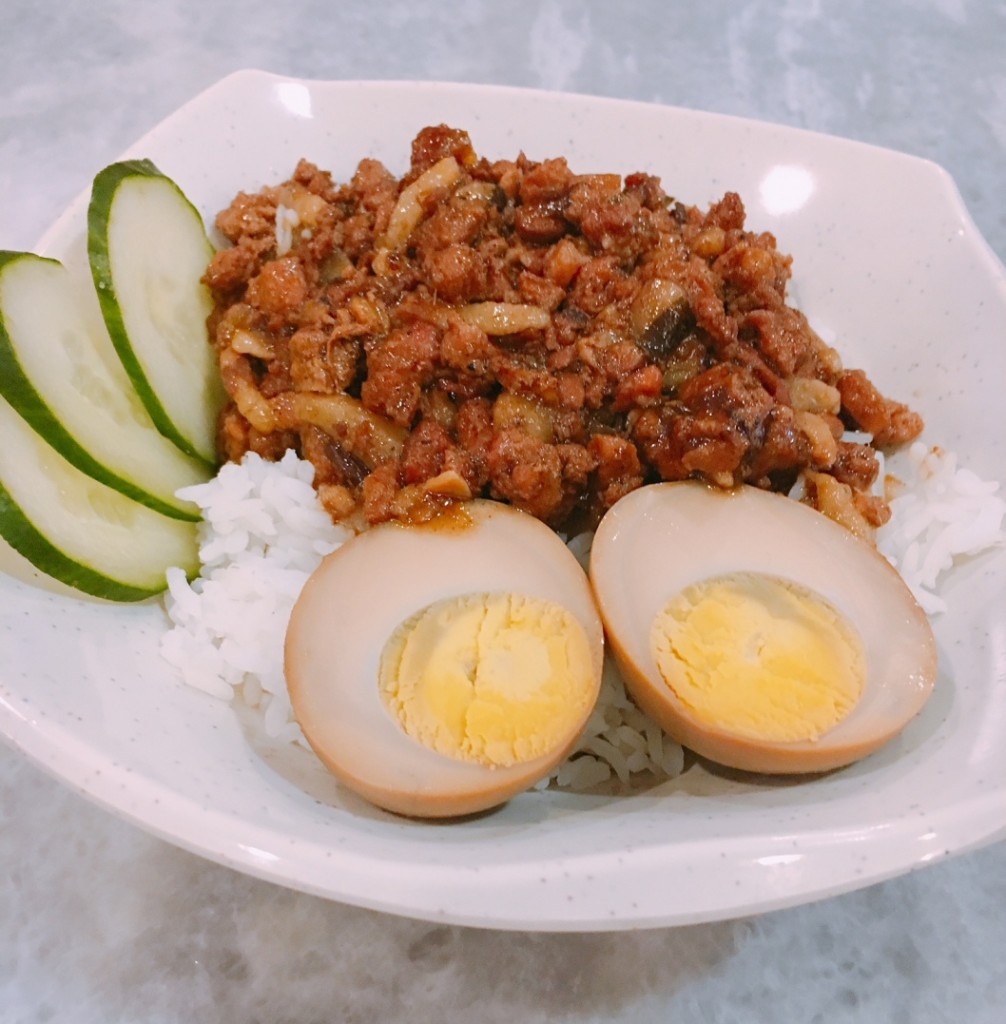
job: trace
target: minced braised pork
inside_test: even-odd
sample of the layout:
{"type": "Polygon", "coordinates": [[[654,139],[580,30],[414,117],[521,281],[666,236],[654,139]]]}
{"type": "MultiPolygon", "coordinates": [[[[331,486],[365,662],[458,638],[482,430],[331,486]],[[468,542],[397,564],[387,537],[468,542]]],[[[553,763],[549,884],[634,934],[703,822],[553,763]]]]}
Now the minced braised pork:
{"type": "Polygon", "coordinates": [[[576,174],[563,159],[490,161],[475,154],[467,133],[440,125],[422,130],[412,144],[411,168],[401,181],[375,160],[363,160],[348,184],[302,160],[290,180],[252,195],[241,193],[216,221],[231,245],[216,254],[205,275],[217,302],[210,324],[229,401],[219,426],[221,453],[234,461],[250,450],[275,458],[291,446],[314,464],[320,498],[335,520],[362,514],[367,521],[425,518],[447,502],[482,495],[510,502],[558,528],[590,525],[623,494],[649,481],[699,477],[724,488],[743,483],[786,491],[802,478],[805,501],[866,536],[890,514],[885,503],[870,492],[879,468],[874,448],[842,439],[849,427],[871,433],[878,447],[896,446],[918,435],[923,423],[914,412],[880,394],[861,370],[848,370],[785,298],[791,265],[770,234],[747,231],[741,198],[730,192],[704,212],[670,199],[652,175],[576,174]]]}

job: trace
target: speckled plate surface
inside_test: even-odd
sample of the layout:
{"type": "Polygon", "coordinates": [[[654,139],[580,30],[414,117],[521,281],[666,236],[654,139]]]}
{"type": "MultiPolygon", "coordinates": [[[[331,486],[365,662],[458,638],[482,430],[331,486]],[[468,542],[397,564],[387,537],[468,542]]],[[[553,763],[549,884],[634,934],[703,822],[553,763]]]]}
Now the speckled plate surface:
{"type": "MultiPolygon", "coordinates": [[[[1006,834],[1006,552],[998,551],[955,569],[946,590],[953,609],[935,622],[942,665],[935,697],[899,739],[858,766],[812,781],[763,781],[693,767],[679,779],[628,798],[528,793],[488,816],[452,825],[413,823],[378,812],[345,793],[306,751],[274,746],[232,707],[179,685],[156,652],[165,621],[160,605],[114,607],[46,588],[9,552],[0,579],[0,732],[27,756],[103,807],[176,844],[261,878],[351,903],[417,917],[499,928],[578,930],[653,926],[718,919],[786,906],[862,886],[1006,834]]],[[[421,83],[320,83],[246,72],[225,79],[164,121],[125,154],[151,158],[180,184],[209,220],[238,191],[285,178],[302,155],[346,178],[362,156],[375,156],[400,173],[417,129],[441,121],[468,129],[478,152],[494,157],[566,155],[576,171],[656,172],[676,197],[702,206],[733,189],[745,197],[749,228],[772,230],[794,261],[793,299],[851,365],[863,365],[886,392],[911,402],[927,417],[927,440],[954,449],[982,476],[1002,480],[1006,463],[1006,405],[999,394],[1006,376],[1006,273],[977,234],[948,175],[923,160],[791,129],[657,106],[509,89],[421,83]]],[[[85,193],[41,240],[39,251],[81,265],[85,193]]]]}

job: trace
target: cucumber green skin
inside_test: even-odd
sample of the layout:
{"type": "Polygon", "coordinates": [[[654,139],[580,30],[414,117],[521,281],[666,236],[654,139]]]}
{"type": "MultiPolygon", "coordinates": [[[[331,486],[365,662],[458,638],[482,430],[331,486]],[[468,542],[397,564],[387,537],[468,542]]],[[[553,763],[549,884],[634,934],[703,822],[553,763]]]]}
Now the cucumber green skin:
{"type": "Polygon", "coordinates": [[[0,533],[11,546],[43,573],[84,593],[118,602],[136,602],[160,594],[168,584],[151,589],[142,588],[119,582],[73,560],[56,547],[35,528],[4,486],[0,482],[0,533]]]}
{"type": "Polygon", "coordinates": [[[215,465],[196,449],[174,426],[150,382],[130,343],[114,288],[107,242],[109,220],[117,188],[128,178],[136,176],[161,178],[177,190],[201,224],[201,216],[173,181],[165,175],[147,158],[117,162],[101,170],[94,179],[88,213],[87,247],[91,272],[103,317],[114,346],[125,369],[157,429],[185,453],[214,469],[215,465]]]}
{"type": "MultiPolygon", "coordinates": [[[[201,518],[198,509],[189,512],[161,500],[114,473],[92,457],[65,428],[32,385],[18,360],[4,321],[3,311],[0,307],[0,395],[57,451],[76,468],[125,495],[169,517],[189,521],[197,521],[201,518]]],[[[0,275],[6,266],[21,258],[48,259],[28,253],[0,251],[0,275]]]]}

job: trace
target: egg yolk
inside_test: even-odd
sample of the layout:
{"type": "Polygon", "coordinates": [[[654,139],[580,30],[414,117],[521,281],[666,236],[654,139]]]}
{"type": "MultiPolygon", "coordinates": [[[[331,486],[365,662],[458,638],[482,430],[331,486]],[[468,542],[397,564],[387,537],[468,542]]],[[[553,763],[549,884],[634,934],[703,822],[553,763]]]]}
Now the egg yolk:
{"type": "Polygon", "coordinates": [[[568,610],[555,603],[510,593],[473,593],[431,604],[401,624],[389,640],[380,658],[379,683],[382,699],[408,735],[430,748],[451,757],[501,767],[530,760],[549,753],[571,738],[593,699],[595,675],[588,638],[582,625],[568,610]]]}
{"type": "Polygon", "coordinates": [[[836,609],[812,591],[788,581],[759,574],[735,574],[694,583],[671,600],[652,623],[650,642],[659,670],[666,683],[699,720],[751,739],[785,742],[815,739],[842,720],[858,702],[865,685],[865,656],[859,634],[836,609]]]}

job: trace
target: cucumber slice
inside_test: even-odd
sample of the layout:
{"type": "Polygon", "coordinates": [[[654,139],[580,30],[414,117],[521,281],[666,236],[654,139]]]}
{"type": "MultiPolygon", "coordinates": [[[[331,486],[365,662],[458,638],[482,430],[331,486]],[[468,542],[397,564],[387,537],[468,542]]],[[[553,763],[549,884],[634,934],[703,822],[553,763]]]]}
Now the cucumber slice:
{"type": "Polygon", "coordinates": [[[175,183],[147,160],[117,162],[101,171],[94,180],[88,214],[88,258],[104,320],[119,357],[158,430],[188,454],[214,465],[217,418],[223,396],[215,355],[207,335],[206,320],[212,309],[212,297],[201,280],[213,252],[200,216],[175,183]]]}
{"type": "Polygon", "coordinates": [[[157,430],[131,385],[101,324],[90,330],[66,269],[59,262],[31,254],[0,251],[0,394],[71,464],[111,487],[164,514],[192,520],[199,519],[199,508],[174,496],[177,489],[207,480],[211,472],[203,463],[184,454],[157,430]]]}
{"type": "Polygon", "coordinates": [[[0,447],[0,536],[42,572],[85,593],[116,601],[137,601],[165,590],[167,568],[177,565],[193,576],[198,570],[197,524],[163,516],[82,473],[46,443],[6,401],[0,400],[0,434],[5,442],[0,447]]]}

